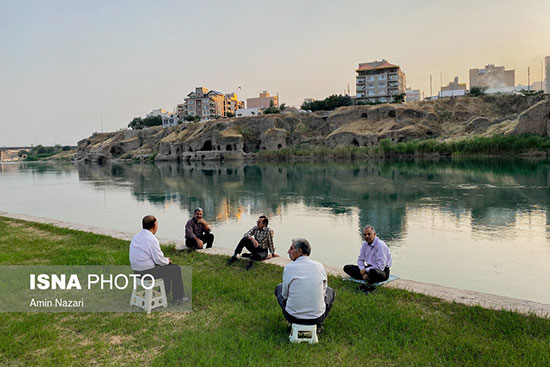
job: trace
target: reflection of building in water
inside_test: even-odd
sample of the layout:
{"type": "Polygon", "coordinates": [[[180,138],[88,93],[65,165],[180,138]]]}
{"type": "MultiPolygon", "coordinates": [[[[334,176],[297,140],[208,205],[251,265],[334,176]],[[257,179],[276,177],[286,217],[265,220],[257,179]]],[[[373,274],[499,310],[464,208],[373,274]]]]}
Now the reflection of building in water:
{"type": "Polygon", "coordinates": [[[87,181],[101,190],[107,185],[128,187],[136,199],[161,206],[178,204],[183,210],[191,211],[198,206],[204,208],[206,219],[222,221],[239,220],[242,215],[281,215],[289,204],[301,203],[310,208],[326,208],[331,215],[349,214],[354,208],[358,208],[358,234],[364,224],[372,224],[383,239],[389,240],[403,236],[406,230],[408,209],[429,206],[434,210],[451,212],[460,217],[466,212],[474,225],[502,227],[513,221],[513,212],[524,209],[530,210],[534,206],[549,211],[550,199],[547,192],[548,182],[548,169],[541,165],[527,163],[498,165],[494,162],[391,162],[366,162],[257,164],[231,163],[224,164],[208,163],[179,164],[175,162],[149,164],[77,164],[80,181],[87,181]],[[518,186],[537,189],[517,190],[518,186]]]}
{"type": "Polygon", "coordinates": [[[516,222],[516,210],[511,208],[502,208],[489,207],[485,208],[478,208],[471,211],[471,220],[472,228],[476,229],[480,228],[484,230],[495,229],[500,229],[504,227],[513,226],[516,222]]]}

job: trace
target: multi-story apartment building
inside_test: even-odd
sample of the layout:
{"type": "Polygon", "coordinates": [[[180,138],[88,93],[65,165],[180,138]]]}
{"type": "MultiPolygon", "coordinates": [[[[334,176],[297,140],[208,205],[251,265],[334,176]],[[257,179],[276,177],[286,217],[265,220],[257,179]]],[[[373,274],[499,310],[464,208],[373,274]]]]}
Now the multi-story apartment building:
{"type": "Polygon", "coordinates": [[[185,99],[184,106],[185,115],[188,115],[193,117],[198,116],[202,120],[208,120],[224,116],[224,95],[221,93],[214,90],[209,91],[206,87],[197,87],[194,92],[189,93],[185,99]]]}
{"type": "Polygon", "coordinates": [[[357,74],[356,79],[356,100],[364,102],[392,102],[394,96],[406,93],[406,79],[404,74],[398,65],[394,65],[383,59],[380,61],[376,61],[365,63],[361,63],[356,70],[357,74]]]}
{"type": "Polygon", "coordinates": [[[515,70],[505,70],[505,66],[496,66],[493,64],[489,64],[483,69],[479,69],[477,68],[469,70],[469,77],[470,89],[473,87],[478,87],[490,89],[492,91],[505,91],[514,88],[515,84],[515,70]]]}
{"type": "Polygon", "coordinates": [[[253,98],[247,98],[247,108],[257,108],[262,109],[270,107],[271,101],[273,101],[274,108],[275,107],[279,107],[279,100],[278,96],[272,96],[265,90],[259,94],[259,97],[253,98]]]}
{"type": "Polygon", "coordinates": [[[236,111],[245,107],[244,101],[239,101],[236,94],[234,93],[229,93],[231,94],[226,94],[224,97],[224,109],[225,111],[224,116],[228,116],[229,112],[230,113],[234,116],[236,115],[236,111]]]}
{"type": "Polygon", "coordinates": [[[244,102],[237,100],[237,94],[233,93],[226,95],[214,90],[209,90],[204,87],[197,87],[194,92],[189,93],[185,99],[185,103],[177,105],[177,117],[193,116],[192,117],[198,116],[202,120],[209,120],[227,116],[227,112],[235,113],[237,109],[244,106],[244,102]]]}

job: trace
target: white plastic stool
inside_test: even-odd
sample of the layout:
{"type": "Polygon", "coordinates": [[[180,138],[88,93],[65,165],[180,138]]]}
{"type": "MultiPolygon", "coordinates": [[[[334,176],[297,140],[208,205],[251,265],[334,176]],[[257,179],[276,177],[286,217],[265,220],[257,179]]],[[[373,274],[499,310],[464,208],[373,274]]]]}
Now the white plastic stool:
{"type": "MultiPolygon", "coordinates": [[[[134,288],[130,300],[130,306],[136,306],[145,310],[149,314],[154,309],[160,307],[167,307],[167,301],[163,278],[157,278],[153,281],[149,280],[143,280],[143,284],[145,288],[139,290],[134,288]]],[[[141,282],[137,283],[141,285],[141,282]]]]}
{"type": "Polygon", "coordinates": [[[291,328],[291,332],[289,338],[290,342],[294,343],[307,342],[311,344],[314,344],[318,342],[317,329],[317,325],[306,325],[293,323],[291,328]]]}

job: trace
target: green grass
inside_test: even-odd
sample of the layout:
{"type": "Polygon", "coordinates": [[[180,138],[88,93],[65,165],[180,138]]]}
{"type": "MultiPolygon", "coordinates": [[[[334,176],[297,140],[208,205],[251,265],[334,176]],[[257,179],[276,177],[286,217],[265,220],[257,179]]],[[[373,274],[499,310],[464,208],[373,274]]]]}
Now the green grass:
{"type": "Polygon", "coordinates": [[[357,158],[380,157],[421,156],[436,154],[443,156],[496,156],[510,156],[537,151],[550,153],[550,139],[534,135],[500,135],[491,137],[475,137],[453,142],[442,142],[434,139],[424,140],[414,140],[395,144],[387,139],[383,139],[376,145],[371,147],[343,146],[332,148],[321,146],[314,146],[308,145],[296,146],[270,151],[261,151],[257,153],[259,160],[280,160],[300,158],[357,158]]]}
{"type": "MultiPolygon", "coordinates": [[[[144,313],[0,313],[0,365],[13,366],[105,365],[110,366],[245,366],[479,366],[550,366],[550,320],[503,311],[495,311],[449,303],[433,298],[396,289],[382,288],[367,297],[356,291],[353,284],[331,277],[328,282],[336,291],[335,305],[325,324],[326,329],[317,345],[291,345],[285,335],[286,325],[273,293],[274,287],[281,281],[282,267],[262,263],[246,273],[243,260],[228,268],[225,256],[211,256],[200,253],[175,253],[173,247],[164,247],[164,251],[179,264],[193,266],[193,313],[153,313],[148,316],[144,313]]],[[[128,264],[128,242],[104,236],[0,217],[0,264],[45,264],[60,265],[95,264],[117,265],[128,264]]]]}

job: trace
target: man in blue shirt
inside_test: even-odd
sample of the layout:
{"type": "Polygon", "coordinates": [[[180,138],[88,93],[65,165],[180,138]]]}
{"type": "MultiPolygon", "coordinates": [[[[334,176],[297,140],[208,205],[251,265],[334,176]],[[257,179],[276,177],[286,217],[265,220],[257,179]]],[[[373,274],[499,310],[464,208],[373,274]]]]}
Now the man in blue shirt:
{"type": "Polygon", "coordinates": [[[365,240],[362,245],[358,259],[357,265],[345,265],[343,270],[354,279],[365,280],[370,284],[380,282],[388,279],[390,274],[390,268],[392,264],[391,254],[389,249],[385,242],[379,239],[376,235],[375,228],[371,225],[364,226],[363,235],[365,240]]]}

